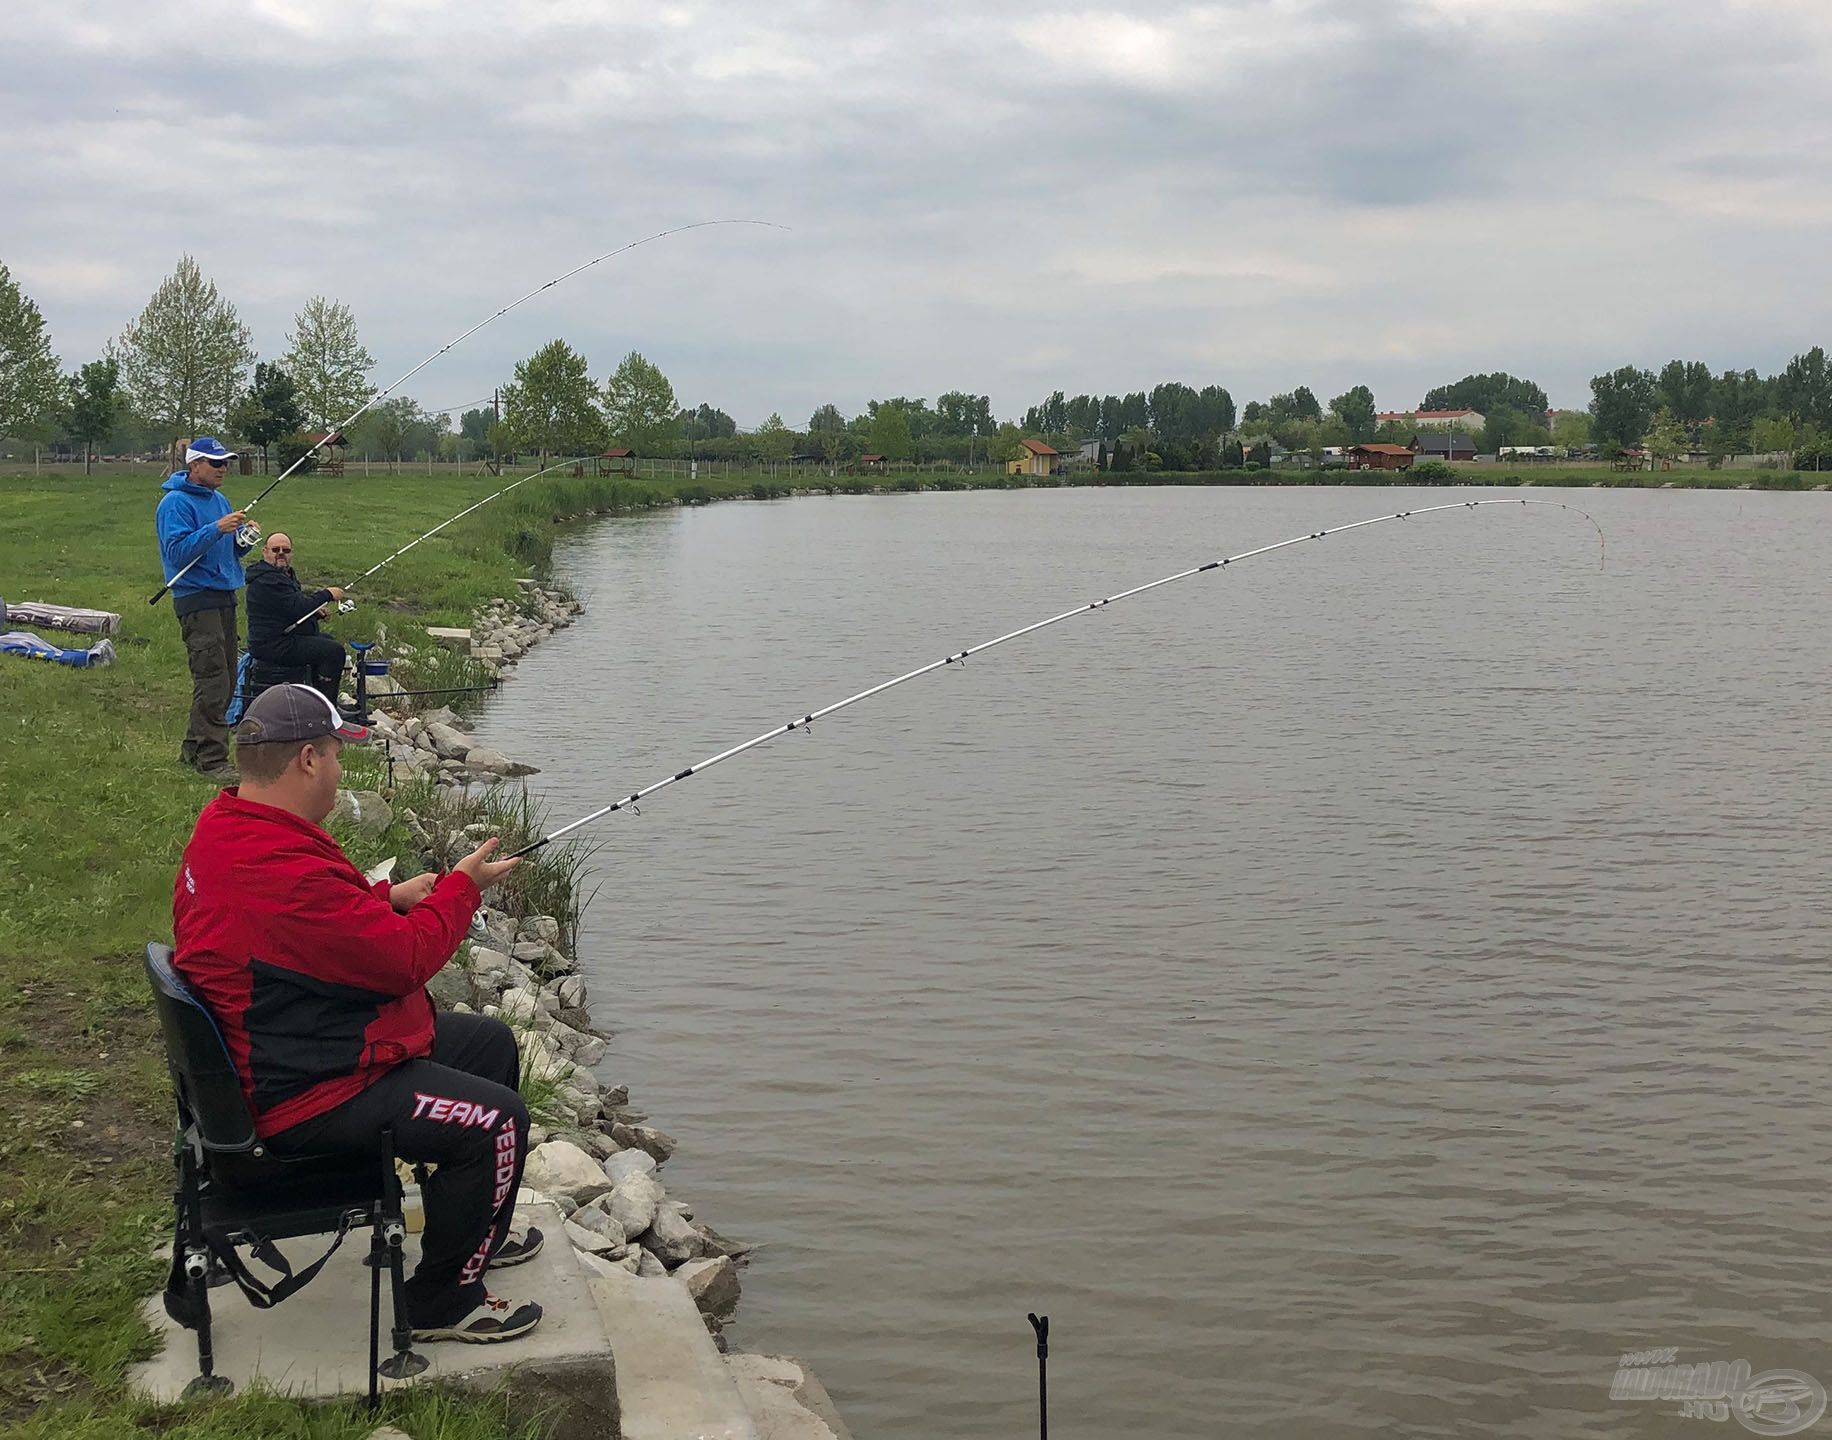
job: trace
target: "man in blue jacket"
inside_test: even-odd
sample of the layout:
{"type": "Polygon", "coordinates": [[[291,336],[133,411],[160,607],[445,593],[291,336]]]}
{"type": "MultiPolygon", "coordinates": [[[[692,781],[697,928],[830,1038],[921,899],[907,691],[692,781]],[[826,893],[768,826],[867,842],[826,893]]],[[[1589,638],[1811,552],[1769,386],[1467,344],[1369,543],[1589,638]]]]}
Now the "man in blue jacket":
{"type": "Polygon", "coordinates": [[[171,585],[193,684],[193,700],[180,759],[211,780],[234,785],[239,778],[229,761],[229,732],[225,718],[238,662],[237,593],[245,584],[240,558],[252,546],[243,544],[237,534],[246,517],[220,492],[228,462],[236,456],[213,437],[198,437],[186,448],[186,469],[173,472],[161,488],[165,493],[156,510],[156,526],[165,580],[171,585]]]}

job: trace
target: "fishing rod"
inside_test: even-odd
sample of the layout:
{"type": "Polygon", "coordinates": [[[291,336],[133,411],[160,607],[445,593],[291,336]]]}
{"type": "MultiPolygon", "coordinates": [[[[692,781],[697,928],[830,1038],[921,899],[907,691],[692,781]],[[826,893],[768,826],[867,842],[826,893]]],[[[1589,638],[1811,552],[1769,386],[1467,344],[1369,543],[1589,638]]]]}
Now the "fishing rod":
{"type": "MultiPolygon", "coordinates": [[[[605,261],[639,247],[671,236],[700,228],[729,225],[751,225],[785,230],[789,228],[772,222],[746,219],[721,219],[696,222],[670,228],[617,247],[549,280],[498,310],[437,349],[387,387],[377,392],[347,419],[316,441],[243,509],[245,515],[250,512],[322,447],[338,437],[361,416],[418,372],[480,330],[530,299],[574,276],[605,261]]],[[[202,560],[201,554],[181,569],[147,600],[149,605],[156,605],[188,571],[202,560]]]]}
{"type": "MultiPolygon", "coordinates": [[[[443,529],[522,485],[556,470],[581,463],[579,458],[569,458],[519,479],[434,526],[345,585],[337,587],[347,592],[391,562],[443,529]]],[[[308,611],[293,622],[281,633],[288,634],[323,609],[321,604],[308,611]]],[[[341,598],[337,603],[339,613],[350,613],[356,602],[341,598]]]]}
{"type": "Polygon", "coordinates": [[[529,854],[608,814],[624,809],[668,786],[797,729],[806,730],[814,722],[919,677],[948,666],[962,664],[970,656],[1071,618],[1179,581],[1295,545],[1394,520],[1445,511],[1506,504],[1551,506],[1582,516],[1596,528],[1601,547],[1605,542],[1601,527],[1590,513],[1562,502],[1523,498],[1499,500],[1469,500],[1397,512],[1315,531],[1188,568],[1104,598],[1091,601],[929,663],[767,731],[664,778],[542,836],[503,859],[529,854]]]}

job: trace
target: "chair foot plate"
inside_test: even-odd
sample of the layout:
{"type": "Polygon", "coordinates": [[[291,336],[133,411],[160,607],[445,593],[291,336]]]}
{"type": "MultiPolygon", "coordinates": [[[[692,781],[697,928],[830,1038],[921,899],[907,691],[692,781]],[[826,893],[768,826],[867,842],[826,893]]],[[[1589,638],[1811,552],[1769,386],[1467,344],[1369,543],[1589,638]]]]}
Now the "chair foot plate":
{"type": "Polygon", "coordinates": [[[429,1366],[429,1361],[415,1352],[408,1350],[396,1354],[381,1362],[378,1367],[379,1374],[389,1379],[396,1380],[410,1378],[424,1372],[429,1366]]]}
{"type": "Polygon", "coordinates": [[[199,1375],[188,1384],[183,1392],[183,1398],[188,1400],[204,1396],[223,1396],[232,1393],[234,1389],[234,1382],[222,1375],[203,1376],[199,1375]]]}

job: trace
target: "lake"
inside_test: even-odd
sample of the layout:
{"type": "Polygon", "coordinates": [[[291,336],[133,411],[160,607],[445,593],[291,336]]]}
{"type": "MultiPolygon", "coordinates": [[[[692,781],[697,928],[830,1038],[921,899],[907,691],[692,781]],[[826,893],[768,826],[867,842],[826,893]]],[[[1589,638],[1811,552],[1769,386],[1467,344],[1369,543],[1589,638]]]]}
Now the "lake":
{"type": "Polygon", "coordinates": [[[1699,1433],[1676,1403],[1609,1398],[1621,1353],[1647,1348],[1832,1378],[1827,1352],[1828,811],[1826,660],[1832,495],[1695,492],[1270,488],[1039,490],[732,503],[589,525],[560,543],[554,569],[589,609],[530,656],[479,717],[481,741],[543,768],[530,782],[558,823],[920,662],[1194,563],[1403,507],[1523,494],[1584,507],[1605,529],[1553,508],[1494,506],[1369,527],[1198,576],[995,649],[771,743],[600,822],[581,946],[595,1019],[616,1033],[602,1072],[681,1142],[666,1181],[720,1231],[757,1243],[734,1344],[806,1358],[861,1439],[1031,1435],[1037,1407],[1031,1309],[1052,1317],[1051,1426],[1057,1436],[1559,1436],[1699,1433]]]}

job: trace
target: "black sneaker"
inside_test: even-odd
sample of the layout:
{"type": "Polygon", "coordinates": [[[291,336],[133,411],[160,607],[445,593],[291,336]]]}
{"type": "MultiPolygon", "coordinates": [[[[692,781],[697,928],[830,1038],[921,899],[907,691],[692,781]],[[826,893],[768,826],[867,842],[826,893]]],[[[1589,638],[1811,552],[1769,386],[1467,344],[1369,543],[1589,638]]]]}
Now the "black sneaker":
{"type": "Polygon", "coordinates": [[[537,1302],[524,1302],[518,1305],[488,1294],[471,1312],[446,1325],[414,1326],[413,1337],[416,1341],[454,1340],[467,1343],[486,1344],[503,1342],[517,1338],[531,1331],[541,1320],[544,1311],[537,1302]]]}
{"type": "Polygon", "coordinates": [[[507,1268],[527,1262],[540,1253],[543,1245],[543,1234],[538,1228],[530,1226],[519,1239],[512,1235],[503,1244],[489,1262],[489,1269],[507,1268]]]}

